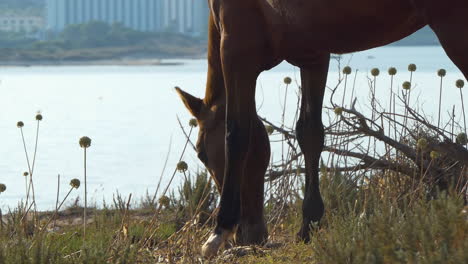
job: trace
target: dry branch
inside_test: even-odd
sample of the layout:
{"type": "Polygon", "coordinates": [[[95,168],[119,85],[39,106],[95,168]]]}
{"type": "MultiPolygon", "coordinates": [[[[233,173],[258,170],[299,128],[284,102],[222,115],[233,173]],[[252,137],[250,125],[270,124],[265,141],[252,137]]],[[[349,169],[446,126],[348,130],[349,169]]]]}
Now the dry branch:
{"type": "MultiPolygon", "coordinates": [[[[334,160],[329,168],[323,168],[327,171],[350,172],[377,170],[383,171],[387,170],[408,176],[414,179],[421,180],[428,184],[435,183],[440,186],[447,186],[447,182],[460,177],[464,184],[467,180],[463,167],[468,167],[468,152],[465,147],[452,141],[453,133],[448,132],[433,125],[420,114],[408,106],[407,101],[403,98],[399,98],[404,104],[407,115],[385,112],[378,102],[372,103],[372,111],[375,118],[369,118],[355,108],[356,98],[351,104],[350,108],[341,107],[339,119],[324,129],[326,136],[333,139],[326,141],[326,145],[322,150],[338,157],[343,157],[345,166],[339,162],[335,164],[334,160]],[[360,143],[365,138],[370,138],[382,142],[385,146],[386,151],[385,155],[379,155],[375,150],[371,153],[370,149],[360,143]],[[416,143],[420,138],[427,136],[433,138],[427,141],[427,147],[419,148],[416,143]],[[430,155],[431,150],[440,153],[443,159],[435,160],[430,155]],[[387,124],[395,129],[385,129],[384,124],[387,124]],[[425,135],[421,130],[424,126],[427,130],[425,135]],[[397,118],[407,120],[401,124],[397,118]],[[409,129],[410,124],[417,129],[409,129]],[[404,131],[397,134],[397,130],[404,131]],[[396,154],[391,157],[390,152],[396,154]],[[393,136],[384,132],[393,133],[393,136]]],[[[266,174],[266,181],[272,182],[285,175],[298,174],[305,174],[305,169],[303,164],[292,165],[298,161],[302,154],[299,150],[294,149],[294,153],[286,164],[272,165],[272,169],[266,174]]],[[[294,131],[285,129],[284,125],[278,126],[261,117],[263,122],[273,127],[275,131],[283,135],[290,147],[296,146],[294,131]]],[[[328,112],[339,106],[333,103],[333,95],[337,87],[332,90],[332,97],[331,101],[334,108],[328,108],[328,112]]]]}

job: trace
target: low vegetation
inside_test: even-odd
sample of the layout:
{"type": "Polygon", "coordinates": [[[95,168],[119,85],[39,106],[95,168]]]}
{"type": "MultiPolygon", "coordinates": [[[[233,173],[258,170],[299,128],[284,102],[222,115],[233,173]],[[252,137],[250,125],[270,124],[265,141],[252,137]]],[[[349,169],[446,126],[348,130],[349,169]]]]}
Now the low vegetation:
{"type": "Polygon", "coordinates": [[[206,40],[176,33],[164,32],[140,32],[126,27],[118,23],[111,25],[96,20],[88,23],[68,26],[63,32],[57,35],[49,34],[46,40],[36,40],[34,36],[30,34],[10,32],[0,32],[0,59],[4,63],[13,62],[36,63],[42,61],[56,62],[77,61],[89,61],[119,59],[131,57],[136,58],[154,58],[197,57],[203,55],[206,49],[206,40]]]}

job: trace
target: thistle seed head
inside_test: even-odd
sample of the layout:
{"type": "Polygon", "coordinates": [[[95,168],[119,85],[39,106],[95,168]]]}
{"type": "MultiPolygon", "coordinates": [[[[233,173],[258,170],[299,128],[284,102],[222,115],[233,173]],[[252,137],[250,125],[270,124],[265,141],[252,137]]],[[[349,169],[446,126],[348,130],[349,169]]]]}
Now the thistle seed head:
{"type": "Polygon", "coordinates": [[[38,113],[35,118],[36,118],[37,121],[41,121],[43,118],[42,114],[38,113]]]}
{"type": "Polygon", "coordinates": [[[272,126],[268,125],[264,127],[266,128],[266,130],[268,134],[268,135],[272,135],[274,132],[274,128],[272,126]]]}
{"type": "Polygon", "coordinates": [[[456,81],[456,87],[461,89],[462,88],[464,87],[464,81],[460,79],[456,81]]]}
{"type": "Polygon", "coordinates": [[[17,127],[20,128],[24,127],[24,123],[22,121],[18,121],[17,123],[17,127]]]}
{"type": "Polygon", "coordinates": [[[74,180],[73,178],[70,182],[70,186],[73,188],[78,189],[80,186],[80,180],[75,178],[74,180]]]}
{"type": "Polygon", "coordinates": [[[85,136],[80,138],[79,143],[80,147],[85,148],[89,148],[91,145],[91,139],[89,137],[85,136]]]}
{"type": "Polygon", "coordinates": [[[462,132],[463,133],[459,133],[456,138],[456,143],[463,145],[466,145],[468,142],[468,138],[466,133],[462,132]]]}
{"type": "Polygon", "coordinates": [[[439,69],[437,73],[439,77],[445,77],[446,75],[446,70],[444,69],[439,69]]]}
{"type": "Polygon", "coordinates": [[[377,68],[373,68],[371,71],[371,75],[375,77],[376,77],[380,74],[380,70],[377,68]]]}
{"type": "Polygon", "coordinates": [[[166,207],[166,208],[168,207],[170,203],[170,199],[169,197],[164,195],[165,196],[161,196],[158,201],[160,205],[166,207]]]}
{"type": "Polygon", "coordinates": [[[428,145],[428,143],[427,139],[423,138],[420,138],[417,142],[417,147],[422,150],[426,149],[428,145]]]}
{"type": "Polygon", "coordinates": [[[343,74],[347,75],[351,74],[352,70],[353,69],[349,66],[347,66],[343,68],[343,74]]]}
{"type": "Polygon", "coordinates": [[[405,81],[402,86],[404,90],[405,89],[406,90],[410,90],[411,88],[411,83],[409,81],[405,81]]]}
{"type": "Polygon", "coordinates": [[[436,151],[431,151],[430,155],[431,159],[436,159],[440,157],[440,153],[436,151]]]}
{"type": "Polygon", "coordinates": [[[334,108],[334,112],[337,116],[341,116],[343,112],[343,108],[339,107],[335,107],[337,108],[334,108]]]}
{"type": "Polygon", "coordinates": [[[179,172],[183,172],[187,171],[188,167],[187,163],[184,161],[180,161],[177,165],[177,169],[179,172]]]}
{"type": "Polygon", "coordinates": [[[198,126],[198,123],[196,119],[195,118],[191,118],[193,119],[190,119],[189,124],[189,126],[194,128],[198,126]]]}
{"type": "Polygon", "coordinates": [[[417,70],[417,66],[414,64],[409,64],[408,67],[408,71],[413,72],[415,72],[417,70]]]}
{"type": "Polygon", "coordinates": [[[284,81],[284,83],[288,85],[292,83],[292,79],[289,77],[285,77],[283,81],[284,81]]]}
{"type": "Polygon", "coordinates": [[[390,67],[388,70],[389,75],[393,76],[397,74],[397,69],[394,67],[390,67]]]}

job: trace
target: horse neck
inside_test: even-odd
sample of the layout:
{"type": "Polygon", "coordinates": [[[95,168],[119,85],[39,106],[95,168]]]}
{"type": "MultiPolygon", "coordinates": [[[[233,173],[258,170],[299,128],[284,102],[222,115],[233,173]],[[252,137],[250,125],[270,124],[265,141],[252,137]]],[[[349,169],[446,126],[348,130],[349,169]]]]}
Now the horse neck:
{"type": "Polygon", "coordinates": [[[217,73],[217,71],[218,70],[209,68],[208,73],[207,83],[205,93],[204,101],[205,105],[210,107],[216,105],[225,105],[226,100],[224,84],[224,80],[222,77],[222,73],[217,73]]]}

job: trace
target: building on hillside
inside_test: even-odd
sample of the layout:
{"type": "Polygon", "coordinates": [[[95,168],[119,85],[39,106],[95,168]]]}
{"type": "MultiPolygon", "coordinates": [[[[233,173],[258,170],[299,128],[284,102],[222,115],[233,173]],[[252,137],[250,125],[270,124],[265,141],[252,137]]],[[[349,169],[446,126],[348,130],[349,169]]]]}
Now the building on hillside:
{"type": "Polygon", "coordinates": [[[92,21],[102,21],[110,24],[115,23],[121,23],[127,27],[140,31],[151,32],[157,32],[170,31],[193,35],[199,35],[206,32],[208,17],[208,11],[207,0],[47,0],[47,29],[56,32],[61,32],[67,25],[86,23],[92,21]]]}
{"type": "Polygon", "coordinates": [[[9,15],[0,15],[0,31],[18,32],[31,33],[38,32],[44,28],[44,20],[42,17],[34,16],[9,15]]]}

